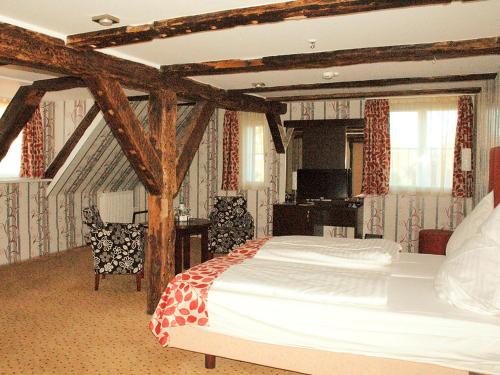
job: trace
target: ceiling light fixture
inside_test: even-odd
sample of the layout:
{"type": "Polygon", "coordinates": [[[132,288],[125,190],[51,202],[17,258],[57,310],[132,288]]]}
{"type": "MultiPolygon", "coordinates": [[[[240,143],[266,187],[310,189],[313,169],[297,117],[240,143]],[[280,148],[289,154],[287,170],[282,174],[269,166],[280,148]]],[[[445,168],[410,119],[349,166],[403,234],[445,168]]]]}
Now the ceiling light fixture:
{"type": "Polygon", "coordinates": [[[102,14],[104,15],[100,15],[92,17],[92,21],[98,23],[102,26],[108,27],[120,22],[119,18],[108,14],[102,14]]]}
{"type": "Polygon", "coordinates": [[[312,49],[314,49],[316,45],[317,40],[315,39],[308,39],[309,47],[312,49]]]}
{"type": "Polygon", "coordinates": [[[266,86],[267,85],[263,82],[254,82],[256,83],[252,83],[252,86],[255,88],[262,88],[266,86]]]}
{"type": "Polygon", "coordinates": [[[329,80],[333,78],[334,77],[336,77],[340,74],[337,72],[327,71],[322,74],[322,78],[326,80],[329,80]]]}

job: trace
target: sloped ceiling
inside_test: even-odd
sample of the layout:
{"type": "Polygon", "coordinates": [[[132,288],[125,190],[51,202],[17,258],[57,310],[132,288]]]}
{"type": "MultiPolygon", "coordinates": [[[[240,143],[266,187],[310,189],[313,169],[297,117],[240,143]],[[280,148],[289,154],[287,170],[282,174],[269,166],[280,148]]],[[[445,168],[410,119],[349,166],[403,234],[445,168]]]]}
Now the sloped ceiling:
{"type": "MultiPolygon", "coordinates": [[[[74,156],[49,187],[50,195],[61,193],[80,193],[84,196],[92,196],[98,192],[107,191],[131,190],[140,182],[138,178],[116,140],[105,120],[101,119],[96,127],[90,127],[86,132],[92,132],[81,139],[83,143],[74,156]]],[[[131,105],[142,124],[147,130],[147,111],[148,105],[147,101],[131,102],[131,105]]],[[[181,130],[189,117],[192,106],[179,106],[177,113],[177,133],[181,130]]]]}

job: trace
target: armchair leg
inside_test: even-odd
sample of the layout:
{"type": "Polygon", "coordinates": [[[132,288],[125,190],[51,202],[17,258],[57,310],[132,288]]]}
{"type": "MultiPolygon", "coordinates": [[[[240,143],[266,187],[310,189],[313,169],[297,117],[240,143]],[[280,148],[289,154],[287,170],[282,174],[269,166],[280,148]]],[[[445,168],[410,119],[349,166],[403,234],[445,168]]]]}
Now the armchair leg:
{"type": "Polygon", "coordinates": [[[141,290],[141,280],[143,277],[142,273],[137,273],[136,275],[136,279],[137,291],[140,292],[141,290]]]}
{"type": "Polygon", "coordinates": [[[99,285],[100,276],[99,273],[96,273],[95,276],[95,291],[98,291],[99,285]]]}

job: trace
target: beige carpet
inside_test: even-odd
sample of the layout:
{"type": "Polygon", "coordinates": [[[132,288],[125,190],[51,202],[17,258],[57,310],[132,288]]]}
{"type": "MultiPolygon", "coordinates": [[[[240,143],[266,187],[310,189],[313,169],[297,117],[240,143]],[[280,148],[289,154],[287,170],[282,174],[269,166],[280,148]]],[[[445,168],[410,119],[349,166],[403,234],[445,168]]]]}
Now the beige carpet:
{"type": "Polygon", "coordinates": [[[85,247],[68,251],[38,260],[0,268],[0,374],[200,374],[292,374],[289,372],[221,358],[217,358],[217,367],[214,371],[204,369],[204,355],[175,349],[162,348],[148,329],[149,316],[145,312],[145,292],[136,292],[134,276],[109,276],[102,281],[98,292],[93,291],[94,281],[90,249],[85,247]]]}

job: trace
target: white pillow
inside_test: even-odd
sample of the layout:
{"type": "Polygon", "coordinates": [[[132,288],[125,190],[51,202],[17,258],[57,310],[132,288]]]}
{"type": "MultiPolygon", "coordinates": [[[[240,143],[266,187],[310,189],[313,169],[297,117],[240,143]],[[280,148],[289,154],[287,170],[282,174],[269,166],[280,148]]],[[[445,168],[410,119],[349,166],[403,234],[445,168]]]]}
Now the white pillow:
{"type": "Polygon", "coordinates": [[[494,315],[500,315],[500,245],[489,238],[477,234],[465,242],[463,246],[450,257],[446,258],[437,274],[435,281],[435,289],[440,298],[459,308],[483,314],[494,315]]]}
{"type": "Polygon", "coordinates": [[[463,245],[466,240],[479,233],[479,229],[489,216],[493,209],[493,192],[488,193],[472,211],[469,215],[467,215],[454,231],[447,244],[446,251],[446,256],[452,255],[463,245]]]}
{"type": "Polygon", "coordinates": [[[500,245],[500,203],[493,211],[486,220],[481,227],[480,232],[485,236],[493,240],[496,244],[500,245]]]}

